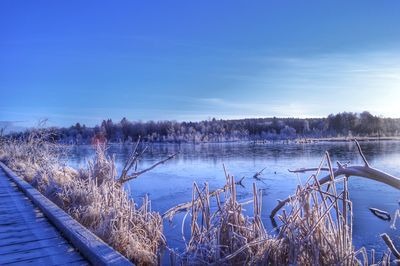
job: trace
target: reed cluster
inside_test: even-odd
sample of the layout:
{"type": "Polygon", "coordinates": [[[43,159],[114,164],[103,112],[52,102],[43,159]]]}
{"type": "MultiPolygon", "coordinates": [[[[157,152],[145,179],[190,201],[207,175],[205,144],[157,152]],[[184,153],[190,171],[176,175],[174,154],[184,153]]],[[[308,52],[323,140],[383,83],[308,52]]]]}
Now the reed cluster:
{"type": "MultiPolygon", "coordinates": [[[[190,238],[187,242],[185,252],[178,258],[184,264],[197,265],[204,264],[247,265],[355,265],[368,263],[368,258],[364,249],[355,251],[352,241],[352,204],[348,197],[347,178],[332,179],[323,185],[319,184],[317,177],[319,170],[317,174],[311,175],[305,183],[298,186],[296,192],[291,198],[287,208],[278,216],[280,225],[274,231],[268,232],[261,218],[262,194],[253,183],[253,216],[247,216],[244,211],[244,205],[249,203],[238,203],[236,196],[236,185],[233,177],[226,175],[226,190],[221,193],[216,193],[215,199],[210,198],[207,183],[202,190],[195,183],[193,187],[193,196],[191,206],[185,217],[191,215],[190,232],[190,238]],[[211,208],[212,199],[215,204],[215,208],[211,208]]],[[[327,157],[328,163],[330,165],[329,157],[327,157]]]]}
{"type": "Polygon", "coordinates": [[[142,265],[154,265],[158,263],[158,256],[159,250],[165,243],[161,216],[157,213],[151,211],[150,202],[146,196],[139,208],[128,195],[121,183],[117,182],[117,173],[114,158],[106,156],[104,145],[96,148],[96,155],[93,160],[89,161],[86,167],[81,169],[74,169],[67,166],[63,161],[62,156],[63,147],[48,142],[46,133],[36,130],[25,139],[18,140],[12,139],[2,139],[0,149],[0,160],[7,164],[10,168],[21,176],[74,218],[122,254],[137,264],[142,265]]]}

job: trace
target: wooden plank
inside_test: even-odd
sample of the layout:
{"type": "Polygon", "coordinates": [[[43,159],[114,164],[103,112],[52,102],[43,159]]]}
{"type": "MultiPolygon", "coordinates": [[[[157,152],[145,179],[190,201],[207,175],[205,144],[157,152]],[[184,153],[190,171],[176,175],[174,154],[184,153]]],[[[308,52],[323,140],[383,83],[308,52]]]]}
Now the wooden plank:
{"type": "Polygon", "coordinates": [[[70,257],[73,259],[77,259],[81,258],[69,244],[64,242],[63,244],[57,245],[57,249],[52,248],[50,252],[43,252],[44,247],[40,247],[33,249],[25,250],[11,253],[3,254],[1,255],[0,259],[0,263],[9,262],[16,262],[38,258],[49,255],[62,254],[63,254],[62,258],[70,257]]]}
{"type": "Polygon", "coordinates": [[[15,191],[8,191],[8,196],[3,196],[0,200],[1,203],[4,204],[10,203],[18,201],[19,202],[23,202],[29,198],[24,197],[20,197],[23,196],[18,193],[17,192],[18,196],[17,198],[14,197],[15,191]]]}
{"type": "Polygon", "coordinates": [[[5,221],[11,220],[20,221],[20,220],[23,221],[29,222],[38,220],[42,219],[46,219],[43,215],[39,213],[35,213],[25,208],[21,210],[26,212],[25,213],[23,216],[19,215],[15,215],[15,213],[2,213],[1,215],[1,219],[5,221]],[[27,212],[29,211],[29,213],[27,212]]]}
{"type": "Polygon", "coordinates": [[[27,220],[25,221],[37,220],[45,218],[45,216],[41,213],[32,212],[32,209],[26,208],[21,208],[17,211],[24,211],[26,212],[24,216],[25,217],[20,216],[15,214],[15,209],[14,211],[8,210],[10,211],[0,211],[1,219],[6,221],[7,219],[18,218],[20,219],[18,220],[27,220]],[[29,211],[29,215],[28,213],[29,211]]]}
{"type": "Polygon", "coordinates": [[[7,245],[0,247],[0,264],[7,262],[8,257],[13,262],[21,260],[29,260],[33,258],[40,258],[45,257],[50,255],[53,256],[57,253],[59,258],[52,258],[52,261],[64,259],[72,257],[75,259],[82,259],[82,258],[69,243],[65,242],[65,240],[59,236],[55,238],[42,238],[31,241],[24,239],[19,243],[16,241],[7,245]],[[33,249],[35,252],[28,252],[33,249]],[[60,247],[64,247],[64,249],[60,249],[60,247]],[[34,255],[29,255],[31,253],[34,255]]]}
{"type": "MultiPolygon", "coordinates": [[[[2,205],[0,207],[0,213],[15,213],[15,206],[13,203],[12,205],[10,204],[6,205],[6,203],[2,202],[1,203],[2,205]]],[[[20,206],[19,210],[20,209],[32,211],[32,206],[20,206]]],[[[40,211],[33,209],[33,212],[41,215],[43,214],[40,211]]]]}
{"type": "MultiPolygon", "coordinates": [[[[69,265],[67,266],[84,266],[88,265],[87,261],[81,260],[71,260],[73,261],[69,261],[65,262],[69,265]]],[[[66,264],[64,263],[60,264],[56,264],[55,266],[64,265],[66,264]]]]}
{"type": "Polygon", "coordinates": [[[61,243],[65,243],[67,242],[63,241],[65,239],[61,239],[57,237],[55,238],[50,238],[46,239],[44,238],[31,241],[27,241],[19,243],[12,244],[7,246],[4,246],[0,248],[1,249],[3,253],[7,253],[9,250],[13,250],[15,248],[28,248],[32,246],[33,245],[39,246],[42,245],[46,245],[46,243],[50,243],[51,245],[55,246],[61,243]]]}
{"type": "Polygon", "coordinates": [[[9,208],[10,206],[14,206],[18,203],[22,203],[24,207],[25,206],[30,206],[25,203],[28,198],[25,198],[21,197],[20,193],[15,193],[20,191],[8,191],[8,196],[0,199],[0,203],[2,204],[3,208],[9,208]]]}
{"type": "Polygon", "coordinates": [[[43,238],[52,237],[62,237],[57,235],[57,232],[51,231],[40,230],[35,232],[31,231],[25,231],[21,233],[17,233],[13,232],[6,234],[7,233],[2,234],[2,238],[0,245],[0,247],[3,246],[3,243],[12,242],[13,240],[22,241],[26,239],[31,240],[35,240],[43,238]],[[38,236],[39,234],[40,232],[40,237],[38,236]]]}
{"type": "MultiPolygon", "coordinates": [[[[68,265],[68,266],[72,265],[79,266],[83,266],[90,265],[86,260],[82,259],[79,260],[75,259],[71,259],[67,258],[61,262],[53,262],[49,265],[55,265],[53,266],[60,265],[68,265]]],[[[39,261],[36,259],[33,259],[24,261],[23,260],[23,265],[43,265],[37,262],[39,261]]],[[[14,263],[9,263],[5,265],[21,265],[22,263],[20,262],[16,262],[14,263]]]]}
{"type": "Polygon", "coordinates": [[[87,265],[87,261],[71,246],[49,222],[40,210],[32,204],[31,200],[22,192],[19,189],[9,178],[5,176],[4,172],[0,170],[0,265],[17,264],[47,265],[64,264],[70,262],[76,263],[82,265],[87,265]]]}
{"type": "Polygon", "coordinates": [[[19,245],[24,243],[37,242],[49,240],[57,240],[62,241],[62,239],[60,239],[60,236],[56,236],[52,235],[50,236],[46,236],[39,238],[26,237],[17,239],[14,238],[2,239],[0,243],[0,249],[4,247],[5,248],[11,245],[19,245]]]}
{"type": "MultiPolygon", "coordinates": [[[[67,245],[71,246],[70,245],[64,241],[61,241],[59,244],[50,242],[44,243],[39,243],[35,241],[36,242],[26,242],[21,245],[11,245],[0,249],[0,258],[2,255],[9,254],[19,252],[28,252],[35,249],[48,248],[55,247],[53,248],[58,248],[58,246],[67,245]]],[[[83,258],[76,254],[78,257],[82,259],[83,258]]]]}
{"type": "Polygon", "coordinates": [[[48,221],[44,218],[33,219],[29,220],[17,217],[12,218],[4,219],[5,220],[0,222],[0,226],[12,226],[25,225],[29,223],[32,223],[46,221],[48,225],[48,221]]]}
{"type": "MultiPolygon", "coordinates": [[[[32,225],[28,225],[20,223],[14,222],[13,225],[6,225],[0,226],[0,234],[8,232],[13,232],[13,231],[17,232],[21,231],[30,230],[34,227],[32,225]]],[[[46,225],[48,225],[48,221],[44,219],[39,219],[35,221],[34,225],[35,225],[39,226],[36,228],[52,228],[46,225]]]]}
{"type": "Polygon", "coordinates": [[[17,264],[24,265],[28,262],[32,262],[35,261],[37,265],[54,265],[58,263],[64,263],[65,259],[67,259],[67,254],[63,251],[52,250],[45,255],[44,254],[40,252],[32,254],[30,255],[32,256],[22,257],[24,256],[6,259],[0,258],[0,263],[3,265],[8,265],[17,264]]]}
{"type": "Polygon", "coordinates": [[[11,226],[21,224],[21,221],[5,221],[7,220],[0,222],[0,226],[11,226]]]}
{"type": "MultiPolygon", "coordinates": [[[[0,227],[0,239],[1,239],[3,234],[12,233],[17,233],[21,232],[32,231],[33,230],[33,226],[29,225],[23,225],[19,224],[15,226],[8,226],[0,227]]],[[[54,228],[50,226],[46,226],[48,225],[48,221],[44,220],[45,221],[37,221],[33,224],[37,226],[35,229],[36,230],[40,232],[41,231],[51,231],[57,234],[59,234],[59,232],[54,228]]]]}

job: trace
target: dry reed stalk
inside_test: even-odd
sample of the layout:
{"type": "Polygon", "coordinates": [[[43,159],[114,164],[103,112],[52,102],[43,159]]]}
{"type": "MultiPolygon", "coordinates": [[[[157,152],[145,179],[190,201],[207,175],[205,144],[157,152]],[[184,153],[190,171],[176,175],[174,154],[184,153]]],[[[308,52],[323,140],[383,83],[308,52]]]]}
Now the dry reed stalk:
{"type": "Polygon", "coordinates": [[[191,221],[190,239],[185,251],[180,257],[180,262],[185,265],[215,264],[232,265],[346,265],[368,264],[368,257],[364,248],[355,252],[352,242],[352,206],[348,196],[347,178],[337,179],[333,178],[329,154],[326,154],[315,174],[310,176],[303,185],[299,185],[295,194],[290,199],[288,210],[283,210],[279,217],[281,224],[278,235],[269,235],[261,219],[262,195],[253,183],[253,217],[246,216],[243,212],[243,206],[236,199],[236,184],[233,177],[226,174],[226,182],[223,200],[220,193],[214,194],[217,207],[215,211],[211,211],[210,202],[211,193],[209,193],[207,183],[202,190],[195,183],[193,187],[193,196],[190,207],[191,221]],[[332,176],[331,180],[323,184],[318,183],[318,175],[325,162],[332,176]],[[338,189],[338,183],[341,183],[342,191],[338,189]]]}
{"type": "Polygon", "coordinates": [[[146,196],[143,205],[139,208],[122,187],[120,182],[116,178],[117,173],[114,158],[106,156],[105,146],[97,146],[95,159],[89,162],[87,168],[76,170],[68,167],[63,164],[60,157],[60,146],[51,143],[46,141],[47,137],[41,130],[35,130],[26,139],[20,140],[11,139],[2,140],[0,150],[0,159],[68,213],[74,218],[118,251],[137,264],[142,265],[154,265],[158,263],[158,256],[160,248],[165,245],[166,241],[162,232],[163,228],[161,215],[151,211],[150,202],[146,196]]]}

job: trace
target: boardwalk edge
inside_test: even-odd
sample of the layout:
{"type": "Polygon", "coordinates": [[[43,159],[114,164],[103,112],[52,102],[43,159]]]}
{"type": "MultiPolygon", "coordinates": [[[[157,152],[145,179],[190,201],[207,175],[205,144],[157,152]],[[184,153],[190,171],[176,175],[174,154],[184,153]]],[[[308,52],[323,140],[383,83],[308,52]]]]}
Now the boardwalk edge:
{"type": "Polygon", "coordinates": [[[129,260],[111,247],[65,212],[28,183],[16,174],[2,162],[0,162],[0,166],[5,172],[25,195],[43,212],[46,217],[63,235],[88,261],[94,265],[133,265],[129,260]]]}

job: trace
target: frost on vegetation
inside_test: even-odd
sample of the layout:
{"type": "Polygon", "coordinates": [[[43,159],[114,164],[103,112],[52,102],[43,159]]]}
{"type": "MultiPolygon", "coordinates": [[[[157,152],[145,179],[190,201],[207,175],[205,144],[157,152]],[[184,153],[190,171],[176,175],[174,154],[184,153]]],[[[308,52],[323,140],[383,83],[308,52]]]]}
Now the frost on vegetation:
{"type": "Polygon", "coordinates": [[[161,216],[156,212],[151,211],[150,202],[146,196],[140,207],[131,199],[118,181],[114,158],[107,156],[105,146],[97,146],[96,155],[84,168],[76,169],[66,166],[62,159],[63,147],[46,141],[49,137],[45,131],[35,130],[25,139],[1,139],[0,154],[0,159],[13,170],[69,214],[75,219],[118,251],[137,264],[157,264],[159,250],[165,243],[161,216]]]}

